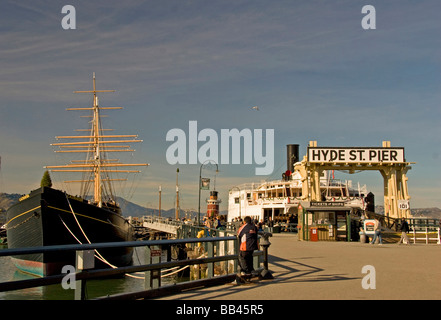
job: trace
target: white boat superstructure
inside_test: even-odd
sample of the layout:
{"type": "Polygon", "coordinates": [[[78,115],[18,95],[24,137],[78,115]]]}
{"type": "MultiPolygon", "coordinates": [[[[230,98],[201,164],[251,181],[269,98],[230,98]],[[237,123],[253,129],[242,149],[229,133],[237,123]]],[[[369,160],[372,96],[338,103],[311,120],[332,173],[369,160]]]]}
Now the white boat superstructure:
{"type": "MultiPolygon", "coordinates": [[[[232,221],[238,218],[249,216],[259,221],[266,222],[270,217],[274,222],[281,221],[296,221],[298,216],[300,203],[306,201],[311,201],[311,187],[303,184],[310,184],[309,178],[301,175],[303,165],[304,167],[304,162],[290,162],[291,158],[298,159],[298,155],[293,156],[288,152],[288,168],[294,168],[293,173],[288,169],[280,180],[270,181],[263,181],[259,183],[254,183],[244,184],[232,187],[229,192],[228,215],[228,221],[232,221]]],[[[361,186],[358,184],[354,187],[351,180],[345,180],[335,179],[333,171],[323,171],[320,180],[321,201],[344,203],[344,207],[349,207],[357,209],[364,209],[365,205],[364,200],[368,193],[366,185],[361,186]]]]}
{"type": "MultiPolygon", "coordinates": [[[[274,220],[286,219],[290,216],[297,216],[300,201],[307,201],[308,195],[302,195],[302,180],[298,172],[294,172],[291,180],[280,180],[248,184],[243,184],[232,188],[229,192],[228,219],[231,220],[237,217],[241,217],[250,216],[258,220],[266,221],[270,217],[274,220]]],[[[330,178],[332,174],[326,171],[321,180],[322,201],[332,201],[345,202],[345,207],[364,208],[364,198],[368,193],[366,185],[360,186],[356,188],[352,188],[352,181],[348,180],[344,181],[330,178]]]]}

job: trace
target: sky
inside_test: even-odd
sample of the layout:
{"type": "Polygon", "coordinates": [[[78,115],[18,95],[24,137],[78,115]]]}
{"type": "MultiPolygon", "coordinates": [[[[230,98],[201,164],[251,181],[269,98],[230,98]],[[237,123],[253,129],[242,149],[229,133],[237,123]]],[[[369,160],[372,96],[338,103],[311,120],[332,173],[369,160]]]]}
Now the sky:
{"type": "MultiPolygon", "coordinates": [[[[407,175],[412,208],[441,207],[441,128],[440,124],[441,82],[440,0],[407,1],[403,0],[361,1],[249,0],[83,1],[15,1],[1,0],[0,8],[0,192],[25,194],[38,187],[46,165],[60,164],[61,157],[53,152],[54,136],[73,134],[75,129],[84,128],[84,117],[65,108],[91,106],[91,96],[72,92],[91,89],[93,71],[96,75],[98,89],[115,89],[116,93],[106,93],[99,96],[101,106],[123,106],[123,111],[109,111],[104,125],[119,134],[138,134],[143,143],[135,145],[136,151],[131,161],[151,164],[134,182],[123,186],[130,191],[122,196],[142,206],[158,208],[158,187],[162,185],[162,208],[173,208],[175,199],[176,169],[179,168],[180,206],[184,209],[198,209],[198,174],[214,179],[222,201],[220,210],[227,210],[228,190],[240,184],[280,178],[286,167],[286,144],[300,144],[300,157],[304,157],[309,140],[316,140],[319,146],[352,147],[380,147],[383,140],[391,141],[392,147],[404,147],[406,160],[415,163],[407,175]],[[210,129],[220,133],[222,129],[274,130],[274,173],[264,176],[255,174],[256,164],[218,164],[219,172],[200,164],[170,164],[166,157],[167,150],[173,143],[165,139],[171,129],[180,129],[188,135],[190,121],[197,121],[197,130],[210,129]],[[375,29],[363,29],[361,21],[367,16],[361,10],[367,3],[375,8],[375,29]],[[62,23],[67,14],[61,11],[66,4],[75,7],[75,29],[64,29],[62,23]]],[[[352,175],[337,171],[336,177],[366,184],[376,195],[376,204],[382,204],[383,180],[379,172],[365,172],[352,175]]],[[[62,178],[52,176],[55,187],[70,189],[61,182],[62,178]]],[[[201,207],[205,208],[208,191],[202,191],[201,207]]]]}

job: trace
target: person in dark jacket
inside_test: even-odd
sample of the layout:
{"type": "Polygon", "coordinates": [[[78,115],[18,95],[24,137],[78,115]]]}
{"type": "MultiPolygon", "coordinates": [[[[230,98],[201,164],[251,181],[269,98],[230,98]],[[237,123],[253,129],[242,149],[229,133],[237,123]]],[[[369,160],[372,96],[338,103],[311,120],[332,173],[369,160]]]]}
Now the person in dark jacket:
{"type": "Polygon", "coordinates": [[[253,265],[253,252],[258,249],[258,230],[256,226],[252,222],[251,218],[248,216],[244,218],[244,222],[238,231],[239,245],[239,263],[241,270],[241,274],[243,275],[247,274],[248,276],[254,270],[253,265]]]}
{"type": "Polygon", "coordinates": [[[409,226],[407,222],[403,217],[400,228],[401,232],[401,237],[398,243],[399,245],[403,240],[403,243],[410,244],[409,237],[408,239],[407,233],[410,231],[409,226]]]}

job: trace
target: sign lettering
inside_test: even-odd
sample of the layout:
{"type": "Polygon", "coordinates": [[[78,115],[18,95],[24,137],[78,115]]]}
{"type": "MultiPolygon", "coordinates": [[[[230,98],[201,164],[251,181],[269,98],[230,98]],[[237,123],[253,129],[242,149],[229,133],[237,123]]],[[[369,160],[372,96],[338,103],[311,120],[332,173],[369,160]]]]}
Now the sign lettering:
{"type": "Polygon", "coordinates": [[[375,220],[373,219],[367,219],[365,220],[364,221],[364,228],[363,228],[366,235],[373,236],[375,233],[375,220]]]}
{"type": "Polygon", "coordinates": [[[151,252],[151,257],[160,257],[162,253],[162,250],[158,249],[152,249],[151,252]]]}
{"type": "Polygon", "coordinates": [[[400,163],[405,162],[404,153],[404,148],[357,148],[359,147],[345,148],[319,147],[308,147],[308,161],[312,163],[400,163]]]}
{"type": "Polygon", "coordinates": [[[410,200],[400,200],[396,201],[398,202],[398,209],[404,210],[408,210],[410,208],[409,201],[410,200]]]}
{"type": "Polygon", "coordinates": [[[343,202],[325,201],[322,201],[318,202],[311,202],[310,205],[312,207],[344,207],[345,203],[343,202]]]}

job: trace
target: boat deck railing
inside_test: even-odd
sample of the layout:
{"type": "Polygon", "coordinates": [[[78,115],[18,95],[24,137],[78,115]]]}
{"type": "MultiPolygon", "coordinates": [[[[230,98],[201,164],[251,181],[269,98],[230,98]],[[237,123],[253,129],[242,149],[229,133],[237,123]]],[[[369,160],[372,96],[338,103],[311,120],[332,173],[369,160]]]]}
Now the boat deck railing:
{"type": "MultiPolygon", "coordinates": [[[[4,282],[0,283],[0,292],[39,287],[66,282],[66,277],[72,281],[76,300],[85,300],[86,280],[99,279],[136,273],[144,273],[144,290],[140,291],[102,297],[97,299],[135,299],[150,298],[178,293],[193,288],[223,284],[235,281],[238,268],[238,244],[236,236],[223,236],[221,237],[209,237],[166,240],[155,240],[107,243],[62,245],[8,249],[0,250],[0,257],[13,256],[28,254],[67,251],[76,251],[76,264],[74,272],[37,278],[4,282]],[[96,250],[123,247],[145,247],[146,251],[145,264],[102,269],[87,269],[82,262],[87,260],[87,256],[93,255],[96,250]],[[161,286],[161,270],[186,266],[198,266],[198,276],[192,280],[171,285],[161,286]],[[192,246],[200,249],[200,255],[187,259],[161,262],[161,248],[170,248],[170,246],[192,246]]],[[[254,266],[258,270],[263,262],[264,251],[254,251],[254,266]]]]}

